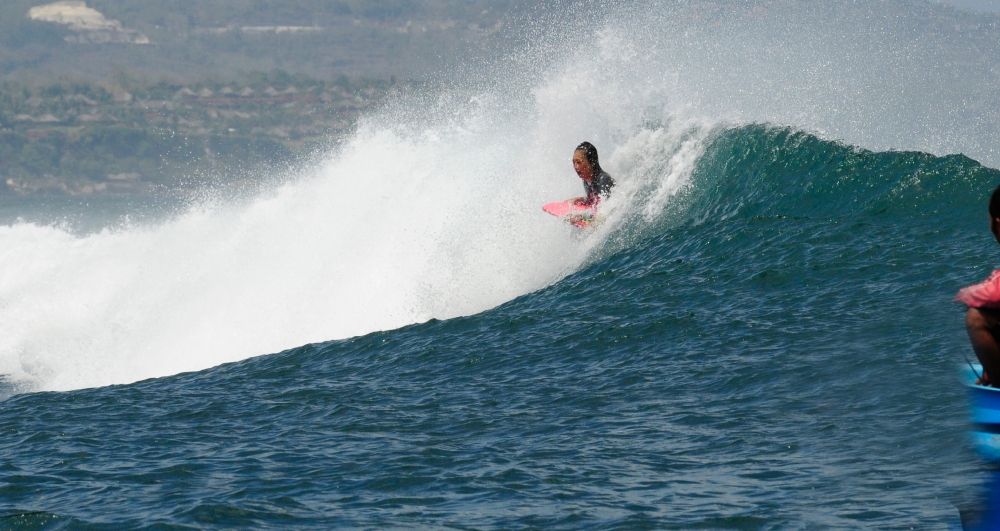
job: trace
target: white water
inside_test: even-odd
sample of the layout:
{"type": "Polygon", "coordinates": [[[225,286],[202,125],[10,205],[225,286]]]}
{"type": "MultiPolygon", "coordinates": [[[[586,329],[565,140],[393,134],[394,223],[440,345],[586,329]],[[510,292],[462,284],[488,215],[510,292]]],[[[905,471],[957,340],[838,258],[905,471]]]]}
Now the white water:
{"type": "MultiPolygon", "coordinates": [[[[0,227],[0,372],[21,389],[61,390],[129,382],[204,368],[309,343],[348,337],[423,321],[476,313],[542,287],[579,267],[614,222],[586,237],[541,211],[540,204],[583,194],[569,160],[576,143],[588,138],[600,142],[622,126],[606,124],[620,115],[563,89],[573,76],[560,76],[513,109],[484,95],[461,98],[451,95],[419,126],[376,125],[392,112],[364,126],[344,148],[304,177],[246,203],[215,202],[194,208],[168,222],[77,236],[61,228],[22,223],[0,227]],[[584,111],[570,114],[567,105],[584,111]]],[[[620,149],[604,152],[605,167],[616,174],[622,194],[630,191],[629,167],[645,143],[662,144],[668,130],[644,131],[620,149]]],[[[686,166],[670,180],[669,189],[681,186],[686,166]]]]}
{"type": "Polygon", "coordinates": [[[798,126],[871,147],[990,154],[984,140],[996,132],[995,120],[965,122],[949,113],[944,103],[964,96],[945,91],[940,71],[948,58],[929,56],[934,42],[893,52],[891,45],[909,28],[871,33],[883,21],[791,11],[753,18],[759,11],[744,9],[716,24],[698,20],[697,6],[676,11],[653,3],[612,12],[595,26],[593,12],[500,69],[502,79],[483,88],[444,91],[438,99],[406,101],[370,119],[343,148],[299,179],[247,202],[208,202],[167,222],[78,236],[60,228],[21,223],[0,228],[0,372],[21,389],[61,390],[120,383],[200,369],[318,341],[348,337],[423,321],[476,313],[542,287],[578,268],[623,219],[654,223],[685,184],[717,120],[764,121],[798,126]],[[541,212],[540,204],[582,194],[569,160],[573,147],[582,140],[594,141],[619,185],[608,205],[609,223],[587,238],[575,237],[572,229],[541,212]],[[899,92],[904,80],[929,75],[936,90],[899,92]]]}

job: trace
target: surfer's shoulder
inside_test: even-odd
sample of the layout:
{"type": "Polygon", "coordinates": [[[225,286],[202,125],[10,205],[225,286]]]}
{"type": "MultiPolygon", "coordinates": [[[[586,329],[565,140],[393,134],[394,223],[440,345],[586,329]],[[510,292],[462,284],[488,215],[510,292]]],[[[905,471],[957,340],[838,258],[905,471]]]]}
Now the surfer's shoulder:
{"type": "Polygon", "coordinates": [[[607,172],[602,170],[598,176],[598,180],[609,188],[614,186],[615,182],[611,175],[607,172]]]}
{"type": "Polygon", "coordinates": [[[605,197],[609,197],[611,189],[616,185],[614,179],[607,172],[602,170],[593,180],[593,187],[595,192],[605,197]]]}

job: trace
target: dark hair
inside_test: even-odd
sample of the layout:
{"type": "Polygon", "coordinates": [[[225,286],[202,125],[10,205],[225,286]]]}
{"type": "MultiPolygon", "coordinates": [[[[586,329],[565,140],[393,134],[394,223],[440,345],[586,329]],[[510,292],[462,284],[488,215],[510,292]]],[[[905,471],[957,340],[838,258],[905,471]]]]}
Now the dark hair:
{"type": "MultiPolygon", "coordinates": [[[[585,158],[592,168],[593,174],[595,177],[602,173],[603,171],[599,163],[598,153],[596,147],[589,142],[581,142],[576,148],[575,151],[583,151],[585,158]]],[[[992,206],[991,211],[992,213],[992,206]]]]}
{"type": "Polygon", "coordinates": [[[998,186],[993,192],[990,199],[988,208],[990,217],[995,219],[1000,217],[1000,186],[998,186]]]}

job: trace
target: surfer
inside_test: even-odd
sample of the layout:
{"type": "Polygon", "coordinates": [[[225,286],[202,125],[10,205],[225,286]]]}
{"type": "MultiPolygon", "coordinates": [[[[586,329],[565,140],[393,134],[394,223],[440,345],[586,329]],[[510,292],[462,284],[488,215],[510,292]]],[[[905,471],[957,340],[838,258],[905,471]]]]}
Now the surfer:
{"type": "MultiPolygon", "coordinates": [[[[982,377],[975,382],[982,385],[1000,387],[997,383],[1000,382],[1000,340],[998,340],[1000,317],[1000,270],[995,270],[984,282],[961,289],[955,298],[955,302],[961,302],[967,305],[966,322],[967,331],[974,351],[983,368],[982,377]]],[[[990,222],[990,229],[996,239],[1000,244],[1000,185],[992,193],[988,207],[990,222]]]]}
{"type": "Polygon", "coordinates": [[[611,176],[601,168],[596,147],[589,142],[583,142],[575,149],[572,160],[574,169],[583,182],[586,196],[569,200],[576,204],[595,208],[601,200],[609,197],[611,188],[616,184],[611,176]]]}
{"type": "Polygon", "coordinates": [[[597,215],[597,208],[602,199],[607,199],[615,183],[609,174],[602,169],[599,162],[597,149],[590,142],[581,142],[574,151],[572,161],[574,168],[584,185],[585,196],[569,199],[565,201],[545,204],[542,208],[545,212],[561,218],[580,229],[596,226],[603,222],[604,216],[597,215]]]}

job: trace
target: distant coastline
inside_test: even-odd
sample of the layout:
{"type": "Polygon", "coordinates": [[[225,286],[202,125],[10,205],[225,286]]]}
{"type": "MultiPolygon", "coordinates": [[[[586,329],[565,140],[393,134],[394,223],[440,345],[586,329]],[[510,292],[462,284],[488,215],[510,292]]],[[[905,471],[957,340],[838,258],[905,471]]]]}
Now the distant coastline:
{"type": "Polygon", "coordinates": [[[159,189],[193,187],[248,170],[283,167],[341,136],[353,126],[359,114],[404,85],[393,79],[341,78],[327,81],[276,71],[251,73],[238,80],[181,84],[162,81],[151,83],[130,82],[115,84],[66,81],[41,85],[7,83],[0,86],[0,194],[71,194],[149,193],[159,189]]]}
{"type": "MultiPolygon", "coordinates": [[[[163,2],[9,0],[0,4],[0,194],[131,194],[198,186],[237,174],[284,167],[347,134],[361,114],[415,81],[453,68],[457,57],[472,65],[516,48],[517,36],[507,31],[520,20],[555,12],[573,2],[560,0],[543,8],[533,0],[512,0],[501,5],[485,0],[420,2],[357,0],[289,4],[281,0],[260,0],[250,3],[208,1],[188,4],[181,14],[163,2]]],[[[880,11],[918,12],[926,37],[942,43],[941,55],[970,72],[983,73],[981,87],[1000,86],[1000,16],[964,11],[924,2],[902,0],[881,4],[880,11]]],[[[669,23],[712,26],[728,21],[761,21],[771,16],[768,6],[723,1],[685,5],[669,23]]],[[[988,112],[996,102],[976,97],[963,104],[968,112],[988,112]]]]}
{"type": "Polygon", "coordinates": [[[60,194],[64,195],[139,194],[184,190],[265,173],[272,174],[337,142],[353,128],[359,115],[397,91],[413,85],[414,72],[430,72],[456,55],[486,46],[503,25],[506,17],[532,2],[517,0],[499,11],[486,1],[429,3],[359,0],[291,4],[282,0],[261,0],[248,4],[214,1],[189,4],[180,13],[165,3],[129,3],[118,0],[13,0],[0,4],[0,195],[60,194]]]}

